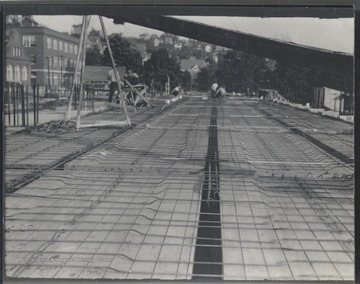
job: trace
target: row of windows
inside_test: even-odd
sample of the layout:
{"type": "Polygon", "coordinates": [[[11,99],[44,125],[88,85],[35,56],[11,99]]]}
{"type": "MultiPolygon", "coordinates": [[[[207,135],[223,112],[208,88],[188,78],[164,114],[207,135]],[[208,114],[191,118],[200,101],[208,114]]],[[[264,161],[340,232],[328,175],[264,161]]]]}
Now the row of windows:
{"type": "Polygon", "coordinates": [[[12,56],[19,57],[21,56],[21,49],[17,47],[13,47],[12,50],[12,56]]]}
{"type": "Polygon", "coordinates": [[[50,49],[62,51],[66,53],[75,54],[77,54],[78,50],[78,46],[70,43],[64,42],[60,40],[54,39],[48,37],[47,40],[47,48],[50,49]]]}
{"type": "Polygon", "coordinates": [[[76,61],[72,59],[65,58],[59,57],[53,56],[55,57],[47,57],[48,61],[48,65],[50,66],[59,67],[63,67],[74,68],[75,66],[76,61]]]}
{"type": "Polygon", "coordinates": [[[6,75],[7,81],[27,81],[27,67],[25,66],[24,65],[21,69],[19,65],[17,65],[14,67],[10,64],[8,65],[7,66],[7,71],[6,75]]]}
{"type": "MultiPolygon", "coordinates": [[[[79,53],[78,52],[78,46],[75,44],[73,44],[59,40],[50,38],[51,37],[47,37],[47,48],[50,49],[62,51],[66,53],[75,54],[79,53]]],[[[36,40],[34,35],[23,35],[23,45],[26,47],[35,47],[36,45],[36,40]]]]}
{"type": "Polygon", "coordinates": [[[47,82],[50,82],[50,85],[52,85],[56,86],[63,83],[62,82],[63,79],[60,74],[48,74],[47,77],[47,82]]]}

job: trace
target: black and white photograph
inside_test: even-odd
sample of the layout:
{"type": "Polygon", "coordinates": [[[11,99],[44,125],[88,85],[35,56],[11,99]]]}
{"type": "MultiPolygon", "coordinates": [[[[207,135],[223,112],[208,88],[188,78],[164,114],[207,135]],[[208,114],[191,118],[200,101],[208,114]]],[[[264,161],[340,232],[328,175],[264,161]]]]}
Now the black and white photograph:
{"type": "Polygon", "coordinates": [[[39,9],[11,9],[4,17],[3,103],[4,153],[4,279],[66,280],[70,282],[81,279],[146,280],[255,281],[355,281],[354,199],[354,10],[350,7],[247,7],[183,6],[175,7],[104,5],[102,9],[61,5],[42,11],[39,3],[39,9]]]}

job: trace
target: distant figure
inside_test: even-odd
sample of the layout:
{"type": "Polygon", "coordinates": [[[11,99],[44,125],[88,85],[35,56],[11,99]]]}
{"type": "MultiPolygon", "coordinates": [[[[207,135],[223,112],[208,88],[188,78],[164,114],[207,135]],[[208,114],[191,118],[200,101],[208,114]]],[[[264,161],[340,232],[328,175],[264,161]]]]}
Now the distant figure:
{"type": "Polygon", "coordinates": [[[171,91],[171,94],[175,97],[177,97],[179,95],[180,91],[180,88],[181,87],[177,86],[171,91]]]}
{"type": "MultiPolygon", "coordinates": [[[[107,72],[107,78],[110,82],[110,91],[108,99],[109,102],[111,102],[113,101],[113,97],[115,92],[118,91],[117,80],[116,82],[116,77],[115,73],[113,69],[112,69],[107,72]]],[[[120,81],[120,76],[118,72],[119,71],[116,71],[119,79],[120,81]]]]}
{"type": "Polygon", "coordinates": [[[216,97],[220,97],[220,98],[224,97],[227,93],[224,87],[225,86],[220,86],[217,91],[216,93],[216,97]]]}
{"type": "Polygon", "coordinates": [[[131,85],[135,85],[138,84],[138,80],[139,78],[138,74],[132,71],[132,69],[127,69],[129,70],[125,73],[124,77],[131,85]]]}
{"type": "Polygon", "coordinates": [[[218,88],[218,84],[217,83],[213,83],[211,87],[211,97],[215,97],[216,95],[217,90],[218,88]]]}
{"type": "MultiPolygon", "coordinates": [[[[139,77],[137,73],[133,72],[131,68],[130,67],[126,73],[125,72],[124,79],[125,79],[133,86],[138,84],[138,81],[139,77]]],[[[137,104],[135,103],[137,100],[137,93],[133,91],[129,91],[126,97],[128,101],[129,104],[137,104]]],[[[129,85],[128,87],[130,87],[129,85]]]]}

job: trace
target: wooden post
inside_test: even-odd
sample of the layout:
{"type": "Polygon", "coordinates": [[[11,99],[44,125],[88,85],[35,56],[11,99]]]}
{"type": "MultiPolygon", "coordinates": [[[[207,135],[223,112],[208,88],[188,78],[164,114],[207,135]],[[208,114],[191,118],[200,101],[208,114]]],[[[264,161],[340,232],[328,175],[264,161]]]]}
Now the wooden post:
{"type": "Polygon", "coordinates": [[[85,29],[86,16],[83,16],[82,23],[82,30],[80,39],[79,50],[77,56],[77,57],[74,76],[73,81],[71,88],[68,106],[67,110],[65,113],[64,117],[64,121],[66,122],[69,120],[70,120],[71,111],[71,107],[76,83],[77,74],[79,70],[79,65],[81,52],[81,48],[83,45],[84,38],[85,34],[85,29]]]}
{"type": "Polygon", "coordinates": [[[119,94],[121,98],[122,103],[127,121],[129,126],[131,126],[131,122],[127,112],[125,101],[125,99],[121,90],[121,88],[120,79],[117,71],[116,68],[112,53],[111,49],[107,35],[104,23],[103,22],[102,16],[99,16],[100,21],[105,38],[111,61],[114,73],[115,73],[116,80],[118,88],[119,94]]]}
{"type": "Polygon", "coordinates": [[[26,122],[25,105],[24,89],[24,85],[21,85],[20,91],[21,93],[21,103],[22,119],[22,126],[24,127],[26,126],[26,122]]]}
{"type": "Polygon", "coordinates": [[[37,95],[36,102],[37,106],[36,111],[37,109],[36,114],[36,119],[37,117],[36,121],[38,125],[39,123],[39,103],[40,91],[39,84],[37,87],[37,95]]]}
{"type": "Polygon", "coordinates": [[[13,126],[16,126],[16,96],[15,83],[10,84],[12,85],[12,89],[13,105],[13,126]]]}
{"type": "Polygon", "coordinates": [[[36,85],[33,85],[33,125],[36,125],[36,85]]]}
{"type": "Polygon", "coordinates": [[[20,99],[19,92],[20,86],[18,85],[16,85],[16,93],[15,91],[16,95],[16,115],[17,119],[16,126],[19,126],[20,125],[19,118],[20,113],[19,108],[19,103],[20,99]]]}
{"type": "Polygon", "coordinates": [[[171,93],[170,80],[170,78],[168,74],[167,77],[168,81],[167,79],[168,89],[168,95],[172,94],[171,93]]]}
{"type": "Polygon", "coordinates": [[[80,83],[79,99],[78,103],[77,114],[76,129],[78,130],[80,127],[81,121],[80,119],[81,115],[81,111],[83,100],[84,93],[83,75],[85,67],[86,52],[87,36],[87,32],[91,16],[85,16],[85,25],[83,28],[84,32],[84,36],[81,48],[81,54],[80,83]]]}
{"type": "Polygon", "coordinates": [[[10,83],[7,84],[8,90],[8,103],[7,101],[8,105],[8,121],[10,127],[11,125],[11,105],[10,107],[11,103],[11,87],[10,83]]]}
{"type": "Polygon", "coordinates": [[[29,100],[28,98],[29,94],[29,89],[27,85],[26,88],[26,125],[28,128],[29,124],[29,100]]]}
{"type": "Polygon", "coordinates": [[[135,99],[134,98],[132,90],[131,92],[130,90],[132,99],[133,103],[134,109],[135,114],[137,112],[136,109],[135,99]]]}

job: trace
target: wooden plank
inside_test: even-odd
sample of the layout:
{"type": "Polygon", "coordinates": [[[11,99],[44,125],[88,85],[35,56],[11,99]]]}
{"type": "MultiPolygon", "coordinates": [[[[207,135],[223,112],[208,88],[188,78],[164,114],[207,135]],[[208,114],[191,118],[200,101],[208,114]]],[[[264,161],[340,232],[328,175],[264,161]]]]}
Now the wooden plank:
{"type": "Polygon", "coordinates": [[[81,127],[82,128],[98,127],[105,126],[126,126],[128,124],[127,121],[128,120],[118,121],[107,121],[99,120],[92,123],[82,124],[81,127]]]}

